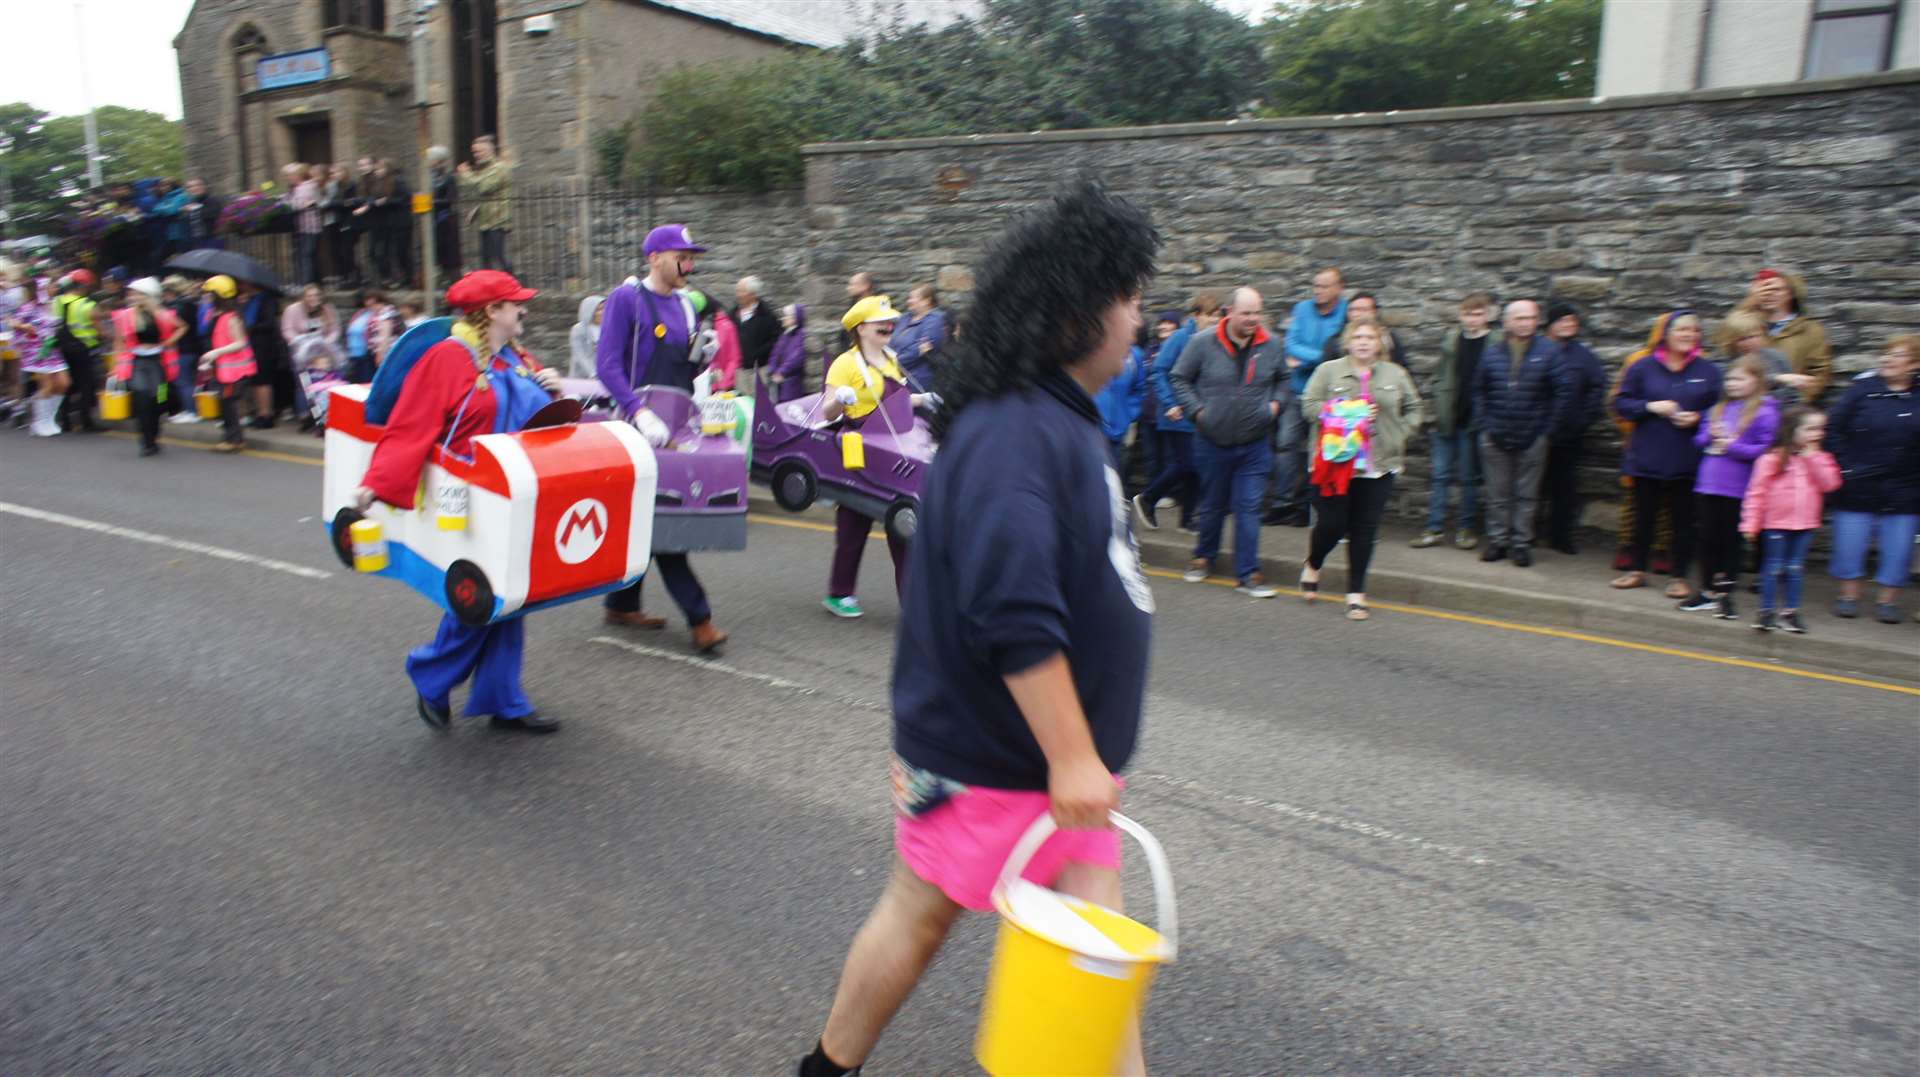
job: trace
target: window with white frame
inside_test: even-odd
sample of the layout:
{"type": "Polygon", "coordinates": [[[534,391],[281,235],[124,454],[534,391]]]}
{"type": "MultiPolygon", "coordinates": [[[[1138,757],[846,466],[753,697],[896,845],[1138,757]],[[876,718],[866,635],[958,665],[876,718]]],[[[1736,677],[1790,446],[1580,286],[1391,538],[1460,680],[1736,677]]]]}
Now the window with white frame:
{"type": "Polygon", "coordinates": [[[1900,22],[1901,0],[1815,0],[1803,76],[1810,79],[1842,77],[1886,71],[1891,65],[1896,31],[1900,22]]]}

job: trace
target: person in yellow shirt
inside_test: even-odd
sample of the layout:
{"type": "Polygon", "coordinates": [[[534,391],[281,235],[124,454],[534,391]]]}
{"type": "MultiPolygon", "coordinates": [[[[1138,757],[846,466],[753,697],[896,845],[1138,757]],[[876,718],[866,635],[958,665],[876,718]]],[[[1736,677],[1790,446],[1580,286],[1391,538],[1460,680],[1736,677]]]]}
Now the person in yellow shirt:
{"type": "MultiPolygon", "coordinates": [[[[861,298],[843,315],[842,323],[855,345],[835,359],[827,371],[820,415],[828,422],[862,418],[876,409],[890,382],[905,387],[906,376],[888,342],[901,316],[885,295],[861,298]]],[[[855,592],[860,564],[874,520],[842,504],[836,506],[835,546],[825,607],[837,617],[852,619],[864,614],[855,592]]],[[[903,592],[907,557],[906,543],[889,534],[888,545],[893,562],[897,594],[903,592]]],[[[928,403],[931,394],[913,394],[912,402],[917,408],[928,403]]]]}

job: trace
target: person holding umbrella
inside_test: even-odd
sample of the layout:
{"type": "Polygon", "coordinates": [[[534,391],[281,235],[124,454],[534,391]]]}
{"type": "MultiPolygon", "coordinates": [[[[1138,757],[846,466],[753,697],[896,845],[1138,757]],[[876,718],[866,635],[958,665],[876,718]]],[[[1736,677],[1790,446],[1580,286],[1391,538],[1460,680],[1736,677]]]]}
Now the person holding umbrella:
{"type": "MultiPolygon", "coordinates": [[[[409,372],[353,501],[363,513],[377,500],[407,511],[414,507],[422,471],[434,446],[442,445],[455,454],[469,454],[476,434],[517,432],[552,399],[560,384],[558,372],[541,366],[515,349],[527,302],[539,294],[502,271],[480,271],[464,277],[447,291],[447,304],[461,311],[452,336],[428,349],[409,372]]],[[[433,730],[446,731],[451,722],[450,690],[469,679],[473,682],[466,709],[468,715],[486,714],[495,728],[541,734],[558,731],[560,722],[540,714],[521,689],[525,618],[519,617],[484,626],[471,626],[446,613],[433,640],[409,653],[405,667],[416,689],[418,717],[433,730]]]]}

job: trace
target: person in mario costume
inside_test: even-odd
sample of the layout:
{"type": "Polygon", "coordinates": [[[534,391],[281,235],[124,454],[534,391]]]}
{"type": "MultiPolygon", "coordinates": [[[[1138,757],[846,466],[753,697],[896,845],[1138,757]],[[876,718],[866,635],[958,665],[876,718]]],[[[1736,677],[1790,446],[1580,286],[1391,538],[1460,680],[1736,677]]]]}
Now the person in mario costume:
{"type": "MultiPolygon", "coordinates": [[[[515,349],[528,301],[538,294],[506,272],[483,269],[461,278],[446,293],[447,304],[461,312],[450,337],[430,347],[408,373],[354,499],[363,513],[375,500],[406,510],[414,507],[424,466],[436,444],[460,456],[471,454],[471,439],[479,434],[517,432],[555,397],[561,376],[515,349]]],[[[471,677],[467,715],[488,715],[494,727],[532,733],[556,732],[561,723],[536,711],[520,686],[524,644],[524,617],[482,626],[468,626],[449,613],[443,617],[434,640],[410,652],[405,666],[416,688],[419,717],[432,729],[443,731],[450,727],[450,690],[471,677]]]]}

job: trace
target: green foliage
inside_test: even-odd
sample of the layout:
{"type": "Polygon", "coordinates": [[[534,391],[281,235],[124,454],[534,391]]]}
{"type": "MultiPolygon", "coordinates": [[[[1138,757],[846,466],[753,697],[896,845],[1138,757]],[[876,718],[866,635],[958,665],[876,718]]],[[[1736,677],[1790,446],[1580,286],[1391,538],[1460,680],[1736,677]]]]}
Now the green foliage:
{"type": "Polygon", "coordinates": [[[676,70],[665,79],[657,97],[638,117],[639,145],[628,174],[672,186],[767,187],[797,183],[803,171],[797,148],[808,142],[1128,125],[1230,118],[1257,98],[1263,70],[1257,34],[1242,21],[1199,0],[986,0],[981,17],[930,30],[898,18],[871,37],[828,52],[802,52],[750,66],[714,64],[676,70]]]}
{"type": "MultiPolygon", "coordinates": [[[[84,190],[86,182],[85,123],[83,115],[56,117],[24,103],[0,104],[0,153],[7,171],[13,199],[11,229],[16,235],[51,229],[52,223],[65,215],[67,204],[84,190]]],[[[103,179],[107,184],[161,176],[183,178],[184,152],[181,125],[153,112],[107,105],[97,110],[103,179]]]]}
{"type": "Polygon", "coordinates": [[[1602,0],[1324,0],[1295,3],[1277,13],[1261,29],[1274,66],[1265,112],[1272,116],[1423,108],[1590,96],[1593,91],[1601,21],[1602,0]]]}

